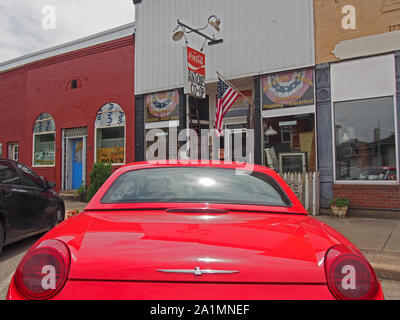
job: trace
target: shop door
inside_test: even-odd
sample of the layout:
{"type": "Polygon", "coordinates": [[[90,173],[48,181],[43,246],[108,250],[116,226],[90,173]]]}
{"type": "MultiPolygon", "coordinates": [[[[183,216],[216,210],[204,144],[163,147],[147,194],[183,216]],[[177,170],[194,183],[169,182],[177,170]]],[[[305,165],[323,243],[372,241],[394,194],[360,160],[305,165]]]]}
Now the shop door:
{"type": "Polygon", "coordinates": [[[72,160],[73,162],[72,165],[72,189],[78,189],[82,184],[83,161],[83,139],[76,139],[72,141],[73,158],[72,156],[72,160]]]}

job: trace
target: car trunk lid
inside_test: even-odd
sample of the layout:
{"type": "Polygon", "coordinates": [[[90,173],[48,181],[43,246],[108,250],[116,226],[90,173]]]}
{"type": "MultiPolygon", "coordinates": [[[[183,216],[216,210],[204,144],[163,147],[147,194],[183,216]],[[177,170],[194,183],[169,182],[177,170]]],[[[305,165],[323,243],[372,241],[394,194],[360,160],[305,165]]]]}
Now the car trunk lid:
{"type": "Polygon", "coordinates": [[[74,248],[69,279],[128,281],[193,282],[265,283],[326,283],[323,262],[326,250],[336,242],[321,230],[308,216],[291,214],[274,214],[247,212],[211,213],[196,212],[132,211],[96,212],[86,214],[91,217],[90,222],[84,233],[63,239],[74,248]]]}

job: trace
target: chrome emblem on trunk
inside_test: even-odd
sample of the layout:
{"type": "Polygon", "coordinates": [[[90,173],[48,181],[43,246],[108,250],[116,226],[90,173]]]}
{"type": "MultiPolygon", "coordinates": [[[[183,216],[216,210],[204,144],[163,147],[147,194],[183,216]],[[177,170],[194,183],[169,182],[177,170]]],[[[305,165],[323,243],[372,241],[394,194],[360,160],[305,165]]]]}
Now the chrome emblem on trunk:
{"type": "Polygon", "coordinates": [[[204,274],[228,274],[239,273],[239,271],[227,270],[217,270],[207,269],[201,270],[200,267],[195,267],[195,269],[157,269],[157,271],[167,273],[176,273],[193,274],[197,276],[200,276],[204,274]]]}

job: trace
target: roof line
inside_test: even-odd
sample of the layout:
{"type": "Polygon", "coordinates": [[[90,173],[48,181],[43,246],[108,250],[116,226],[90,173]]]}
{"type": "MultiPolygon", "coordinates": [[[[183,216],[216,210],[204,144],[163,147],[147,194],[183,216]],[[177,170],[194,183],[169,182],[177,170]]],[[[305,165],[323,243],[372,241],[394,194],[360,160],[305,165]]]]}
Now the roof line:
{"type": "Polygon", "coordinates": [[[2,72],[20,67],[33,62],[41,60],[58,55],[82,49],[121,38],[135,34],[135,22],[133,22],[98,33],[85,37],[45,49],[19,57],[0,63],[0,72],[2,72]]]}

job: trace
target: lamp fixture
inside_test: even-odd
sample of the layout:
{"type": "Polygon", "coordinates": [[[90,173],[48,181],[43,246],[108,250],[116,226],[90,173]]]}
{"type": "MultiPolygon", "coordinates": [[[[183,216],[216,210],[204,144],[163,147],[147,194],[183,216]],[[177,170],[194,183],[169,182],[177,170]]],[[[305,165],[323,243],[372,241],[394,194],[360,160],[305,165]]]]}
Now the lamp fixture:
{"type": "Polygon", "coordinates": [[[278,134],[278,133],[274,128],[273,130],[272,125],[270,125],[269,129],[265,131],[265,135],[268,136],[274,136],[278,134]]]}
{"type": "Polygon", "coordinates": [[[208,18],[208,24],[211,25],[218,33],[220,30],[220,28],[221,20],[214,15],[213,15],[208,18]],[[212,18],[216,19],[214,20],[216,21],[212,21],[212,18]]]}
{"type": "Polygon", "coordinates": [[[180,41],[184,36],[185,38],[185,34],[194,32],[195,33],[199,35],[209,41],[209,45],[213,45],[215,44],[222,43],[224,39],[215,39],[215,36],[211,37],[199,31],[201,31],[205,29],[210,25],[218,32],[220,31],[221,20],[217,17],[215,15],[211,15],[208,19],[208,21],[205,27],[201,28],[197,28],[197,29],[189,26],[183,23],[178,19],[177,22],[178,26],[176,28],[173,32],[172,39],[175,41],[180,41]]]}
{"type": "Polygon", "coordinates": [[[175,41],[180,41],[184,36],[184,32],[179,25],[178,26],[173,32],[172,39],[175,41]]]}

